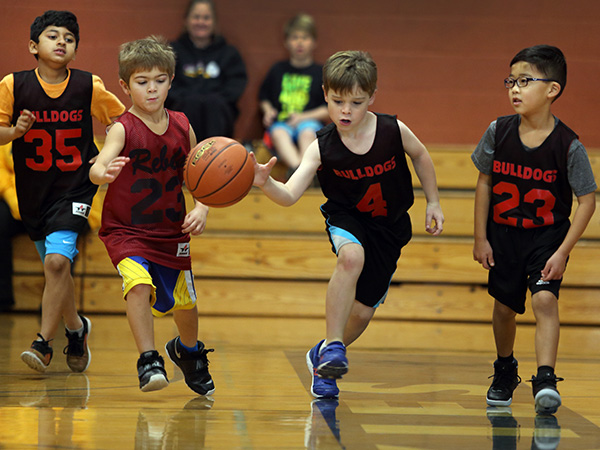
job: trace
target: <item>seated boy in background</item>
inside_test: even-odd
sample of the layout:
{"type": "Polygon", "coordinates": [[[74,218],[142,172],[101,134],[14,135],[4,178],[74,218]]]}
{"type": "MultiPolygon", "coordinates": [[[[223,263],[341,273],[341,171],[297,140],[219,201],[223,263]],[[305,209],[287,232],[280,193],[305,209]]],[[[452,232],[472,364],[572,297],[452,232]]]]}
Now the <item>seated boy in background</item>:
{"type": "Polygon", "coordinates": [[[315,63],[313,57],[317,35],[315,22],[310,15],[300,14],[291,19],[285,26],[285,46],[289,53],[289,59],[274,64],[261,85],[259,93],[260,107],[263,113],[263,124],[267,130],[275,153],[280,161],[293,171],[298,167],[307,147],[316,137],[316,133],[328,118],[328,114],[322,91],[322,65],[315,63]]]}

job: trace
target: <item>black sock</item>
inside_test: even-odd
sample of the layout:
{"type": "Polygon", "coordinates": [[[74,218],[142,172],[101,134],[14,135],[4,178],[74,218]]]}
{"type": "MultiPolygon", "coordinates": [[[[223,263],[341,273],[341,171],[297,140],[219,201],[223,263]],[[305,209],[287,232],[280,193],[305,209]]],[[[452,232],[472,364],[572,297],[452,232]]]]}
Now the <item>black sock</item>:
{"type": "Polygon", "coordinates": [[[507,357],[502,357],[498,355],[497,354],[498,361],[502,362],[503,363],[509,363],[513,361],[514,359],[513,353],[512,353],[507,357]]]}
{"type": "Polygon", "coordinates": [[[540,366],[538,367],[537,378],[538,378],[546,374],[550,375],[548,376],[553,376],[554,374],[554,368],[550,366],[540,366]]]}

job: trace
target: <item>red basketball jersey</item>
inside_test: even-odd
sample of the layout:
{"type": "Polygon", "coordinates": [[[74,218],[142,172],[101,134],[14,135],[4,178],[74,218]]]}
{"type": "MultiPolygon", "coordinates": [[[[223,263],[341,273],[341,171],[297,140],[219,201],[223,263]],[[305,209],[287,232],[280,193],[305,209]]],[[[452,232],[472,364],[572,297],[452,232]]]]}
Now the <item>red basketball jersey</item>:
{"type": "Polygon", "coordinates": [[[183,113],[168,111],[169,123],[166,132],[161,135],[155,134],[136,116],[128,112],[118,119],[125,129],[125,145],[120,155],[129,157],[130,161],[123,169],[115,181],[109,184],[104,203],[101,228],[99,234],[115,267],[123,259],[130,256],[140,256],[159,264],[179,270],[187,270],[191,268],[189,236],[181,231],[186,212],[184,197],[182,190],[184,162],[190,150],[189,135],[189,122],[183,113]]]}

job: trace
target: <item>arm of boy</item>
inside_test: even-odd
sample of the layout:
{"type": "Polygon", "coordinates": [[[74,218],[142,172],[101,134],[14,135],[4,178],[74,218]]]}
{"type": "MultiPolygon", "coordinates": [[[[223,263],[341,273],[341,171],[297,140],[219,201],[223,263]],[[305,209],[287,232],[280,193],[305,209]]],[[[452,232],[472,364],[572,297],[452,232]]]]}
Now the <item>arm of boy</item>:
{"type": "Polygon", "coordinates": [[[194,208],[187,214],[182,225],[182,233],[189,233],[193,235],[198,235],[202,234],[206,227],[207,217],[209,209],[207,206],[196,200],[194,200],[195,204],[194,208]]]}
{"type": "Polygon", "coordinates": [[[27,133],[32,126],[35,121],[35,115],[31,111],[24,109],[19,117],[15,126],[0,126],[0,145],[4,145],[9,143],[16,139],[20,138],[27,133]]]}
{"type": "Polygon", "coordinates": [[[254,185],[260,187],[269,199],[282,206],[291,206],[297,201],[311,184],[313,179],[320,164],[320,154],[318,140],[314,140],[308,147],[299,166],[286,183],[279,182],[270,177],[270,173],[277,160],[274,156],[265,164],[259,164],[256,160],[255,156],[252,152],[250,156],[254,163],[255,171],[254,185]]]}
{"type": "Polygon", "coordinates": [[[474,216],[474,239],[473,256],[474,260],[482,264],[483,268],[490,270],[495,264],[493,256],[493,252],[490,244],[487,238],[487,223],[491,198],[491,176],[480,172],[476,186],[474,216]]]}
{"type": "Polygon", "coordinates": [[[182,225],[181,226],[181,231],[184,233],[189,233],[193,236],[197,236],[203,233],[206,226],[206,218],[208,215],[208,206],[205,205],[197,200],[194,200],[194,208],[188,213],[186,215],[182,225]]]}
{"type": "Polygon", "coordinates": [[[278,112],[272,105],[268,100],[262,100],[260,103],[260,107],[263,113],[263,120],[262,120],[264,128],[269,128],[273,123],[277,116],[278,112]]]}
{"type": "Polygon", "coordinates": [[[95,184],[100,185],[113,182],[120,173],[124,166],[130,161],[130,157],[123,157],[119,156],[125,144],[125,130],[122,124],[116,122],[110,129],[108,133],[102,150],[91,167],[89,176],[91,181],[95,184]]]}
{"type": "Polygon", "coordinates": [[[92,75],[93,87],[91,109],[91,115],[107,126],[111,126],[114,121],[125,112],[126,108],[114,94],[106,89],[101,78],[95,75],[92,75]]]}
{"type": "MultiPolygon", "coordinates": [[[[194,207],[186,216],[182,225],[182,233],[189,233],[193,235],[201,235],[205,229],[209,207],[194,199],[194,207]]],[[[190,124],[189,129],[190,149],[193,149],[197,143],[197,138],[190,124]]]]}
{"type": "Polygon", "coordinates": [[[398,120],[399,126],[405,151],[410,157],[417,175],[420,181],[427,200],[425,227],[426,231],[435,236],[440,235],[443,230],[444,216],[440,204],[435,171],[432,160],[426,148],[408,127],[398,120]]]}
{"type": "Polygon", "coordinates": [[[596,203],[595,196],[595,191],[591,193],[577,197],[578,205],[575,211],[571,225],[563,242],[554,254],[550,257],[541,273],[542,280],[546,281],[560,279],[563,275],[566,268],[566,260],[577,242],[585,230],[595,210],[596,203]]]}
{"type": "Polygon", "coordinates": [[[290,114],[290,115],[286,122],[292,127],[296,127],[300,123],[304,121],[311,120],[316,120],[320,122],[325,122],[329,117],[327,106],[323,105],[313,109],[295,113],[290,114]]]}

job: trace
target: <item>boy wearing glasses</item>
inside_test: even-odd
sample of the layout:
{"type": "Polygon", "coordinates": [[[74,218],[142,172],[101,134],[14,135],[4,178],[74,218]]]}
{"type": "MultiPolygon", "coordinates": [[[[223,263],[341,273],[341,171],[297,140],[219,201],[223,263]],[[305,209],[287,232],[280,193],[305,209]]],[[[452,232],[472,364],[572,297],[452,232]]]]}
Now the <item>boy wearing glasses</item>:
{"type": "Polygon", "coordinates": [[[563,381],[554,374],[559,336],[558,296],[560,286],[570,252],[584,231],[595,209],[595,195],[596,185],[586,151],[575,133],[552,114],[551,105],[562,93],[566,84],[566,60],[558,48],[546,45],[539,45],[521,50],[510,63],[510,76],[503,81],[516,114],[499,118],[491,123],[471,156],[479,172],[475,197],[474,259],[489,271],[488,293],[494,298],[493,328],[497,352],[492,383],[487,393],[487,404],[493,406],[511,405],[513,392],[521,380],[518,374],[518,364],[513,354],[516,331],[516,314],[524,313],[527,287],[532,293],[531,303],[536,320],[535,348],[538,371],[531,379],[537,414],[554,414],[562,402],[556,387],[557,381],[563,381]],[[578,204],[571,224],[569,219],[575,194],[578,204]]]}

